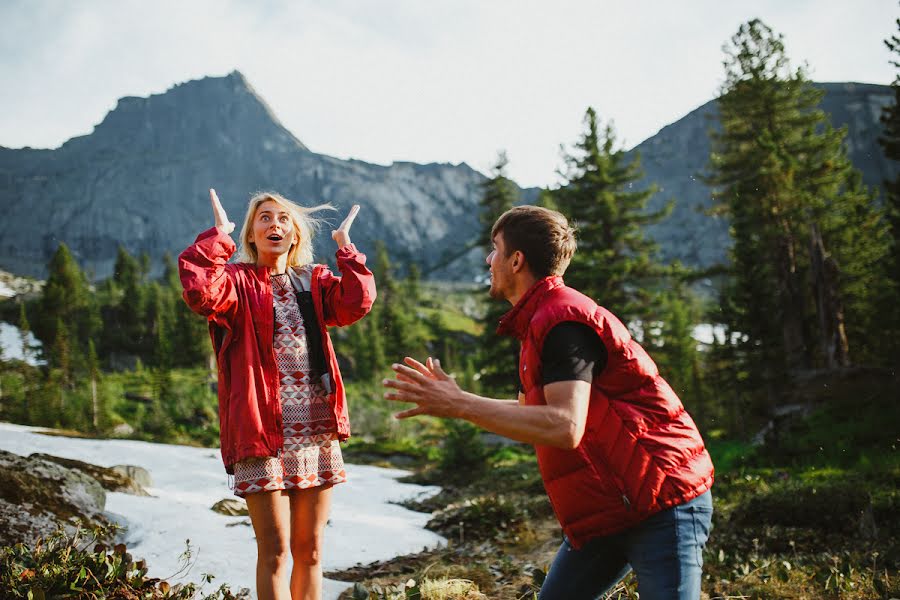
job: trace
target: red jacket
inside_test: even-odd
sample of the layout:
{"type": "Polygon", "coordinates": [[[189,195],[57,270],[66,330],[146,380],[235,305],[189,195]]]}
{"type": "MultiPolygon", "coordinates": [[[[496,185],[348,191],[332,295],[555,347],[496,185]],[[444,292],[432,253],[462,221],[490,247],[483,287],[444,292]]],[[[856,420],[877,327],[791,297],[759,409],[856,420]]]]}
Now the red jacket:
{"type": "MultiPolygon", "coordinates": [[[[221,453],[227,472],[232,473],[234,463],[250,457],[275,456],[283,445],[282,418],[279,389],[280,380],[273,347],[274,333],[273,297],[268,268],[244,263],[226,263],[235,250],[235,244],[228,235],[213,228],[202,233],[179,257],[179,266],[185,301],[196,312],[207,317],[217,358],[221,453]]],[[[350,437],[348,410],[341,377],[327,326],[352,324],[369,312],[376,296],[373,274],[365,266],[366,257],[350,244],[336,251],[337,265],[343,277],[337,277],[324,265],[314,265],[311,274],[311,292],[322,337],[328,372],[323,378],[335,418],[339,439],[350,437]]]]}
{"type": "Polygon", "coordinates": [[[687,502],[710,489],[714,475],[713,465],[698,430],[674,391],[658,373],[655,363],[614,315],[577,291],[565,286],[561,277],[548,277],[536,283],[502,319],[498,333],[513,335],[521,341],[519,373],[527,406],[545,404],[540,357],[544,338],[555,325],[568,320],[591,326],[606,346],[608,357],[606,367],[593,379],[585,432],[578,448],[568,450],[547,446],[536,446],[539,467],[550,501],[569,541],[576,549],[592,538],[609,535],[627,529],[659,511],[687,502]]]}

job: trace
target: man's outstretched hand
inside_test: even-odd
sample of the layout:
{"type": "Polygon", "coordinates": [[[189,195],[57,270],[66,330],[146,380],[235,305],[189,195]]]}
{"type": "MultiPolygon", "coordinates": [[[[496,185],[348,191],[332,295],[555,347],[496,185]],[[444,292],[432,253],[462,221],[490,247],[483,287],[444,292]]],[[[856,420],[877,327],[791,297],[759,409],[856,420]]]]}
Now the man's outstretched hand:
{"type": "Polygon", "coordinates": [[[384,379],[383,385],[394,390],[385,392],[384,397],[389,400],[410,403],[417,406],[396,414],[395,418],[402,419],[423,414],[442,417],[460,417],[459,400],[462,392],[454,378],[443,371],[438,360],[429,357],[424,364],[410,357],[406,357],[404,361],[407,365],[399,364],[391,365],[396,374],[396,379],[384,379]]]}

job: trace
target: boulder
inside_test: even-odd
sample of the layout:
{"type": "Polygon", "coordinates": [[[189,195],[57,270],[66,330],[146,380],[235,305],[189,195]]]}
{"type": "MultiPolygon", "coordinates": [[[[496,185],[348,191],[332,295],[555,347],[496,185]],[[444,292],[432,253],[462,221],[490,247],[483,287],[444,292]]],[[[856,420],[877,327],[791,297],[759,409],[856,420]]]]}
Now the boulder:
{"type": "Polygon", "coordinates": [[[228,498],[221,500],[211,507],[213,511],[226,516],[248,516],[249,514],[247,506],[245,501],[233,498],[228,498]]]}
{"type": "Polygon", "coordinates": [[[131,479],[139,485],[145,488],[153,487],[152,478],[148,470],[142,467],[130,465],[115,465],[110,469],[131,479]]]}
{"type": "Polygon", "coordinates": [[[103,467],[77,460],[64,458],[46,454],[36,453],[29,457],[53,462],[69,469],[73,469],[81,472],[96,480],[103,488],[109,491],[121,492],[141,496],[150,496],[143,486],[150,483],[149,473],[141,467],[123,466],[116,466],[111,468],[103,467]],[[137,477],[131,476],[133,472],[137,477]]]}
{"type": "Polygon", "coordinates": [[[20,543],[33,544],[37,538],[51,534],[61,525],[71,533],[76,529],[71,519],[79,519],[86,526],[109,524],[103,515],[106,497],[103,487],[94,479],[81,471],[67,468],[54,462],[36,457],[25,457],[0,450],[0,547],[20,543]]]}

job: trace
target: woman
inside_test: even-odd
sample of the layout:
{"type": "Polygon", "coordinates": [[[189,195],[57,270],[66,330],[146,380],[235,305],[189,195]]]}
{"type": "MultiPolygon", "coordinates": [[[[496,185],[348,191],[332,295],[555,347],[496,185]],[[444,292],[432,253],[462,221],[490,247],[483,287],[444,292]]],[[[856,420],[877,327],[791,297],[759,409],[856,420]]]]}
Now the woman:
{"type": "Polygon", "coordinates": [[[356,205],[332,236],[337,243],[337,264],[342,276],[337,278],[326,266],[312,264],[312,235],[318,223],[311,213],[328,206],[303,208],[274,193],[259,193],[251,199],[240,236],[241,250],[238,263],[227,263],[236,248],[229,235],[234,229],[214,190],[209,190],[216,226],[204,232],[178,258],[185,300],[194,311],[207,317],[217,359],[221,450],[227,473],[234,475],[234,493],[246,499],[258,546],[257,593],[260,599],[316,599],[321,596],[322,572],[320,559],[323,531],[327,520],[332,486],[347,480],[338,442],[350,436],[349,421],[342,382],[327,326],[347,325],[368,314],[376,295],[373,275],[365,266],[366,257],[351,243],[349,232],[360,206],[356,205]],[[289,556],[294,560],[288,584],[289,556]]]}

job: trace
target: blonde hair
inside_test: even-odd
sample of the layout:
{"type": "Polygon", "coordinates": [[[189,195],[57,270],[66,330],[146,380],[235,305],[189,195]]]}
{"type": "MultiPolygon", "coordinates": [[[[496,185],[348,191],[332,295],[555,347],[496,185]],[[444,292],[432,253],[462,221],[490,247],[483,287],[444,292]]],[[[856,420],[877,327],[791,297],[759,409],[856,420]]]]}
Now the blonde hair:
{"type": "Polygon", "coordinates": [[[295,234],[295,242],[290,248],[287,261],[289,267],[302,266],[312,262],[313,258],[313,236],[322,224],[322,220],[311,215],[321,210],[335,210],[330,204],[324,204],[308,208],[296,204],[276,192],[257,192],[250,200],[240,235],[241,246],[238,255],[238,261],[247,263],[256,264],[258,256],[255,244],[249,241],[254,219],[259,206],[265,202],[270,201],[274,202],[286,210],[290,216],[295,234]]]}

